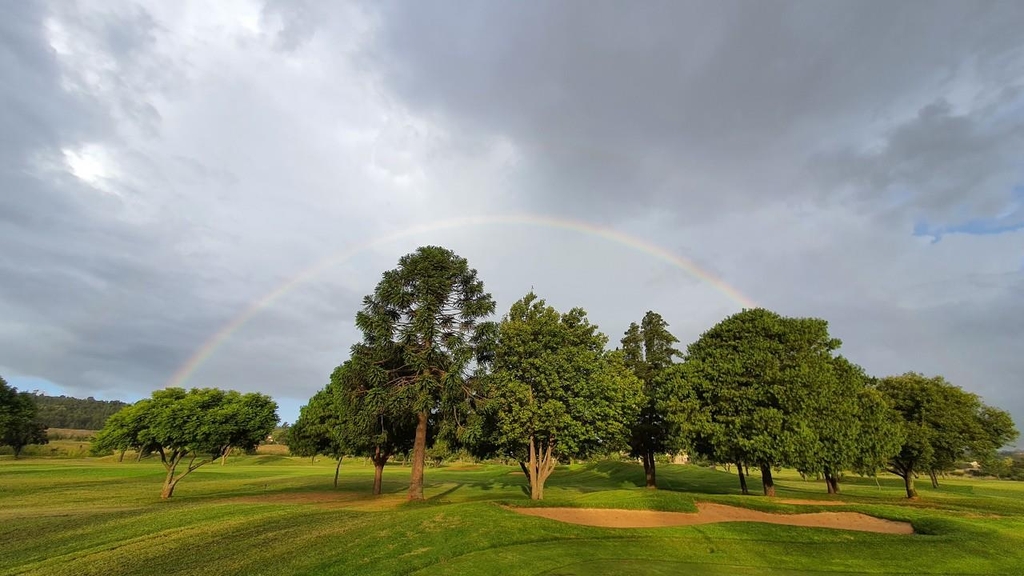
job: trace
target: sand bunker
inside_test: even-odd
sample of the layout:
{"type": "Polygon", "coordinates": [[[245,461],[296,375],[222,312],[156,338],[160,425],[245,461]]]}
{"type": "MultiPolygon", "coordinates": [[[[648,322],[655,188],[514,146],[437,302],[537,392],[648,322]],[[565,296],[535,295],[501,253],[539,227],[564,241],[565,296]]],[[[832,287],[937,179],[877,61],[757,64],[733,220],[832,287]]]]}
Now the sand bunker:
{"type": "Polygon", "coordinates": [[[910,523],[882,519],[855,512],[820,512],[792,515],[767,513],[744,508],[708,503],[697,503],[698,513],[664,512],[660,511],[570,508],[514,508],[515,512],[569,523],[601,527],[624,528],[641,528],[694,525],[725,522],[756,522],[785,525],[895,534],[913,534],[913,529],[910,523]]]}

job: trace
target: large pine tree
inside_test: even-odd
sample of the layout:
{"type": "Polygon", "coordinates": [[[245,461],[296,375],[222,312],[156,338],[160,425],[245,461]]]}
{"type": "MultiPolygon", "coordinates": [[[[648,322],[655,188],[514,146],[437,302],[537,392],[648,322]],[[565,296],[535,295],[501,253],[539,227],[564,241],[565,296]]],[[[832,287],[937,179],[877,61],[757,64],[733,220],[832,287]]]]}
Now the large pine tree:
{"type": "Polygon", "coordinates": [[[494,312],[495,303],[467,261],[450,250],[436,246],[425,246],[401,258],[397,267],[384,273],[374,292],[364,299],[364,308],[357,314],[356,324],[365,336],[356,353],[370,356],[376,372],[371,378],[409,399],[417,418],[413,450],[412,473],[408,498],[412,500],[423,500],[423,478],[429,423],[432,414],[439,412],[444,399],[454,397],[464,386],[467,373],[475,357],[474,337],[479,321],[494,312]],[[397,357],[399,368],[392,368],[397,357]]]}

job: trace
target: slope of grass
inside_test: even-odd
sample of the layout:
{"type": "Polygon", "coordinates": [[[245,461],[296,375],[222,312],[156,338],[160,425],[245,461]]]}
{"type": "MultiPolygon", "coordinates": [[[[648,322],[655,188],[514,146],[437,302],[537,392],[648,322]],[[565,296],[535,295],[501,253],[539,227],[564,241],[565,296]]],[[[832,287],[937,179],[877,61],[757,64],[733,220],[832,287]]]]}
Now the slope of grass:
{"type": "MultiPolygon", "coordinates": [[[[235,457],[203,467],[180,484],[171,502],[158,500],[163,469],[153,461],[118,463],[110,459],[0,461],[0,574],[366,574],[733,574],[1024,574],[1024,484],[981,480],[949,480],[939,491],[923,486],[921,502],[905,502],[898,479],[850,480],[843,486],[844,509],[913,522],[918,535],[900,536],[746,523],[648,529],[609,529],[577,526],[516,514],[502,505],[530,505],[518,468],[499,466],[453,466],[427,469],[427,503],[404,503],[408,468],[388,466],[383,497],[369,496],[373,468],[360,460],[344,462],[338,490],[330,489],[334,464],[273,455],[235,457]]],[[[560,468],[552,476],[542,505],[691,511],[695,501],[713,501],[786,513],[817,511],[817,507],[769,502],[764,497],[738,495],[735,474],[687,466],[661,466],[658,492],[642,488],[642,468],[632,464],[601,462],[560,468]]],[[[779,498],[836,500],[825,493],[823,485],[783,473],[778,478],[779,498]]]]}

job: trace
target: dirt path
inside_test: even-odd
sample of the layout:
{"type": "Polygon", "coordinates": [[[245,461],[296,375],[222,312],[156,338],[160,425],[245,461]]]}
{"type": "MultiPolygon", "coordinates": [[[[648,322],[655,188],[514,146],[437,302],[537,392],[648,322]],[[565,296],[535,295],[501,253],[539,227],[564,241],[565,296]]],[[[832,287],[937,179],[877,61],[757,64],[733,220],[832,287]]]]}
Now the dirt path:
{"type": "Polygon", "coordinates": [[[564,522],[592,526],[622,528],[641,528],[694,525],[724,522],[756,522],[807,527],[813,527],[895,534],[913,534],[911,523],[881,519],[855,512],[820,512],[804,514],[775,514],[737,507],[708,503],[697,503],[698,513],[689,513],[631,510],[568,508],[513,508],[516,513],[541,517],[564,522]]]}

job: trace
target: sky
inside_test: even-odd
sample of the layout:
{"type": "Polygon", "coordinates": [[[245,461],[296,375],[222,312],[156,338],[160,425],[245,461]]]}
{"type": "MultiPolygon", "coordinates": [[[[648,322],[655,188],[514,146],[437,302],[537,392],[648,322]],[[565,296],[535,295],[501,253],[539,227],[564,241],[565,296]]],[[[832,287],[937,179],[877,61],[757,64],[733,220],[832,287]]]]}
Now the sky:
{"type": "Polygon", "coordinates": [[[384,271],[421,244],[442,244],[467,258],[496,300],[499,314],[531,289],[560,310],[581,305],[614,343],[649,309],[661,313],[684,346],[727,315],[756,304],[786,315],[824,317],[846,356],[876,376],[914,371],[945,377],[1024,422],[1024,39],[1024,5],[1018,2],[720,2],[355,2],[247,1],[141,3],[99,0],[92,2],[7,2],[0,18],[0,375],[21,389],[134,401],[163,386],[211,386],[272,394],[289,422],[359,338],[353,317],[384,271]]]}

